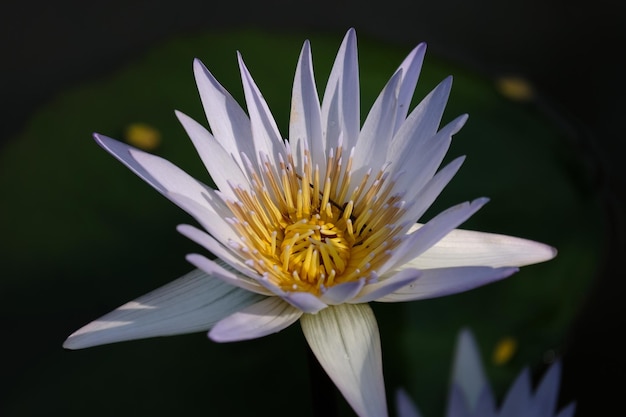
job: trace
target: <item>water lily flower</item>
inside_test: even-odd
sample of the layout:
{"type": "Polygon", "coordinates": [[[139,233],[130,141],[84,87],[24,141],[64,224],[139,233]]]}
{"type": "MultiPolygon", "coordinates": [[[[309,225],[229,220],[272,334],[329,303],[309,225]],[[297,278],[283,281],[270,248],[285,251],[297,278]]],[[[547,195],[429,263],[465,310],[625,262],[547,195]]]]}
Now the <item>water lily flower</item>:
{"type": "Polygon", "coordinates": [[[247,107],[247,114],[198,59],[194,63],[194,74],[211,131],[179,111],[175,113],[192,140],[217,189],[206,186],[166,160],[96,133],[95,141],[162,194],[190,214],[202,228],[182,224],[177,230],[212,253],[217,259],[194,253],[186,257],[197,269],[179,279],[121,307],[73,333],[63,346],[75,349],[127,340],[211,330],[208,337],[219,342],[258,338],[281,330],[298,321],[313,353],[358,415],[379,417],[387,414],[378,326],[368,301],[395,302],[432,298],[465,291],[512,275],[521,266],[551,259],[556,253],[550,246],[518,238],[455,229],[488,201],[482,198],[454,206],[423,224],[416,223],[464,162],[460,157],[437,171],[454,135],[468,119],[464,114],[438,130],[451,86],[451,77],[444,80],[407,116],[425,52],[425,44],[418,45],[405,59],[379,95],[361,128],[360,122],[358,65],[355,30],[348,31],[341,45],[320,104],[314,78],[309,42],[304,42],[294,79],[288,140],[283,140],[269,108],[239,54],[238,59],[247,107]]]}
{"type": "MultiPolygon", "coordinates": [[[[561,365],[559,361],[554,362],[545,373],[536,390],[532,392],[530,371],[527,367],[520,373],[508,391],[499,409],[496,406],[493,394],[485,373],[475,339],[470,330],[464,328],[458,335],[446,417],[574,417],[576,405],[573,401],[556,413],[556,409],[561,371],[561,365]]],[[[396,395],[396,405],[398,417],[422,417],[419,411],[404,390],[397,390],[396,395]]]]}

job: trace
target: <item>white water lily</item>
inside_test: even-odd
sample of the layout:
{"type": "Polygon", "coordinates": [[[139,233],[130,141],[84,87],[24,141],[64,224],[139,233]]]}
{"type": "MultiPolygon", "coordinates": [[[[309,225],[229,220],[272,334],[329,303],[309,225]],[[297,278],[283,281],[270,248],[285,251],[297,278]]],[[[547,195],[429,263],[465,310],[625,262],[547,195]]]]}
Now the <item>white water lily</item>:
{"type": "Polygon", "coordinates": [[[463,158],[458,158],[437,172],[453,136],[468,118],[464,114],[438,130],[451,86],[451,77],[443,81],[407,116],[425,51],[424,43],[414,48],[385,86],[360,129],[359,86],[355,30],[349,30],[341,44],[320,106],[313,73],[309,42],[305,42],[299,59],[294,80],[288,141],[283,140],[267,105],[239,55],[239,64],[247,108],[247,115],[198,59],[194,63],[195,77],[211,132],[179,111],[175,113],[189,135],[218,190],[210,188],[167,161],[96,133],[95,141],[152,186],[191,215],[205,230],[185,224],[177,229],[217,257],[215,261],[196,253],[186,257],[198,270],[121,307],[73,333],[63,346],[74,349],[127,340],[210,330],[209,338],[220,342],[250,339],[278,332],[298,320],[314,354],[358,415],[379,417],[387,415],[377,323],[368,301],[396,302],[431,298],[468,290],[511,275],[520,266],[552,259],[556,251],[547,245],[512,237],[455,229],[488,201],[483,198],[450,208],[423,225],[416,223],[461,166],[463,158]]]}
{"type": "MultiPolygon", "coordinates": [[[[561,366],[559,361],[552,364],[544,375],[536,390],[532,393],[530,372],[527,367],[519,375],[508,391],[499,409],[496,406],[493,394],[485,373],[475,339],[471,331],[465,329],[460,332],[458,337],[452,374],[452,380],[448,400],[447,417],[573,417],[576,407],[574,402],[569,404],[556,413],[557,400],[560,382],[561,366]]],[[[396,403],[398,417],[421,417],[419,410],[403,390],[397,390],[396,403]]]]}

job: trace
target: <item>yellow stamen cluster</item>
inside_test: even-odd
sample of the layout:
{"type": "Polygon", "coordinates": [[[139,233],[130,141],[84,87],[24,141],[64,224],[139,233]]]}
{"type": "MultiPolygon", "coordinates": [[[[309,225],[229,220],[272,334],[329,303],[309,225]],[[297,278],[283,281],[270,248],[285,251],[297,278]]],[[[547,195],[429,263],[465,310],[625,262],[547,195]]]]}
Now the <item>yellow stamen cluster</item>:
{"type": "Polygon", "coordinates": [[[318,166],[313,166],[308,150],[304,151],[302,166],[297,170],[291,153],[287,152],[287,158],[279,156],[279,166],[275,166],[264,156],[257,171],[248,160],[247,169],[252,187],[232,186],[237,200],[226,201],[234,216],[229,220],[241,237],[243,244],[234,246],[256,271],[286,291],[307,291],[318,295],[332,285],[370,277],[389,257],[389,252],[400,242],[395,236],[401,228],[394,225],[404,211],[400,197],[390,195],[393,187],[383,168],[375,177],[368,172],[357,187],[350,188],[352,156],[344,163],[342,147],[329,150],[325,172],[321,174],[318,166]]]}

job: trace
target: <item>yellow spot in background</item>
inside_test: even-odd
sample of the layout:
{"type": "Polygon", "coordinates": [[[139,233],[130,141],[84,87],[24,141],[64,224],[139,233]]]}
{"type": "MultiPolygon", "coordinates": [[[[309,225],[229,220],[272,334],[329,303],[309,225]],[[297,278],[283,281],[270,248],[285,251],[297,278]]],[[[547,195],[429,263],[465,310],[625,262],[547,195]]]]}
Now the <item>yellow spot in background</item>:
{"type": "Polygon", "coordinates": [[[496,89],[504,96],[515,101],[529,101],[534,98],[535,93],[531,84],[526,80],[522,78],[514,76],[504,76],[496,79],[496,89]]]}
{"type": "Polygon", "coordinates": [[[500,339],[496,345],[492,356],[492,360],[495,365],[502,365],[508,362],[513,357],[517,350],[517,342],[515,338],[509,337],[505,337],[500,339]]]}
{"type": "Polygon", "coordinates": [[[156,128],[144,123],[132,123],[125,129],[125,138],[127,143],[142,150],[150,151],[155,149],[161,144],[161,134],[156,128]]]}

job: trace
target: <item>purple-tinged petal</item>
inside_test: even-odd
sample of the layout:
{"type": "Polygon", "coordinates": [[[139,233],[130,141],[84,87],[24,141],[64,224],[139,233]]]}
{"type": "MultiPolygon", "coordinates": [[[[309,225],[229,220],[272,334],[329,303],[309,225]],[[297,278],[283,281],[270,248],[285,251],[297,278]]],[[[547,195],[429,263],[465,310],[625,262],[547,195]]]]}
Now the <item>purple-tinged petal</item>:
{"type": "Polygon", "coordinates": [[[380,337],[375,317],[370,307],[366,304],[342,304],[335,306],[330,306],[315,315],[305,314],[300,320],[304,335],[311,349],[324,369],[359,417],[387,417],[387,409],[383,376],[380,337]]]}
{"type": "Polygon", "coordinates": [[[531,410],[531,415],[539,417],[552,417],[556,409],[558,393],[560,382],[561,368],[560,361],[553,363],[543,377],[533,396],[533,407],[531,410]]]}
{"type": "Polygon", "coordinates": [[[402,72],[402,81],[398,93],[398,104],[396,114],[396,120],[394,124],[394,135],[406,118],[418,79],[420,74],[423,61],[426,50],[426,43],[421,43],[411,51],[401,64],[396,72],[402,72]]]}
{"type": "Polygon", "coordinates": [[[125,304],[95,321],[81,328],[68,337],[64,344],[66,349],[77,349],[123,341],[162,336],[190,333],[209,330],[214,324],[233,313],[257,302],[264,297],[248,291],[232,286],[201,271],[195,270],[182,277],[135,300],[125,304]]]}
{"type": "Polygon", "coordinates": [[[313,314],[317,313],[322,310],[329,306],[321,300],[316,296],[310,293],[306,292],[287,292],[282,298],[289,303],[295,307],[306,313],[313,314]]]}
{"type": "Polygon", "coordinates": [[[258,279],[258,273],[247,265],[245,264],[245,260],[242,259],[235,253],[207,233],[193,226],[184,224],[177,226],[177,231],[186,237],[202,246],[208,250],[219,259],[225,262],[232,268],[244,275],[254,279],[258,279]]]}
{"type": "Polygon", "coordinates": [[[305,148],[310,150],[312,161],[325,161],[324,151],[322,137],[321,114],[319,99],[315,83],[311,58],[310,42],[306,41],[303,46],[296,70],[292,93],[292,99],[289,128],[289,139],[298,155],[302,156],[305,148]]]}
{"type": "Polygon", "coordinates": [[[325,149],[327,153],[330,148],[336,148],[342,136],[344,149],[350,150],[356,143],[359,133],[360,119],[359,83],[356,38],[355,29],[350,29],[346,34],[339,50],[331,71],[324,95],[321,108],[322,116],[322,128],[325,133],[325,149]]]}
{"type": "Polygon", "coordinates": [[[242,171],[238,163],[228,151],[201,125],[183,113],[176,111],[176,115],[191,139],[208,172],[218,189],[229,198],[235,198],[235,195],[229,183],[233,183],[247,188],[248,180],[242,171]]]}
{"type": "Polygon", "coordinates": [[[272,294],[267,289],[260,285],[255,281],[244,275],[239,275],[224,268],[216,263],[201,255],[197,254],[190,254],[186,256],[187,261],[199,269],[213,277],[221,280],[231,285],[259,294],[267,296],[272,294]]]}
{"type": "Polygon", "coordinates": [[[100,134],[94,134],[94,138],[99,145],[110,153],[137,175],[165,196],[169,198],[168,192],[174,191],[195,201],[199,204],[207,204],[202,195],[210,188],[195,179],[170,162],[162,158],[142,151],[100,134]]]}
{"type": "Polygon", "coordinates": [[[348,282],[335,285],[325,290],[320,298],[321,300],[330,305],[340,304],[355,297],[361,290],[365,284],[365,279],[360,279],[356,281],[348,282]]]}
{"type": "Polygon", "coordinates": [[[505,278],[518,271],[518,269],[514,267],[493,268],[487,267],[454,267],[450,268],[427,269],[421,271],[421,275],[419,279],[400,288],[377,300],[383,302],[401,302],[428,299],[454,294],[470,290],[505,278]]]}
{"type": "Polygon", "coordinates": [[[460,386],[458,384],[452,383],[449,393],[448,398],[446,414],[447,417],[475,417],[471,412],[469,407],[467,403],[466,397],[460,386]]]}
{"type": "Polygon", "coordinates": [[[256,154],[253,140],[250,120],[241,107],[228,92],[213,76],[200,61],[196,59],[193,64],[194,74],[206,116],[212,132],[217,141],[237,160],[242,167],[241,152],[254,159],[256,154]]]}
{"type": "Polygon", "coordinates": [[[406,391],[402,389],[398,389],[396,392],[396,398],[395,396],[396,404],[396,409],[398,417],[422,417],[415,403],[411,400],[406,391]]]}
{"type": "Polygon", "coordinates": [[[240,54],[237,54],[246,103],[251,122],[252,130],[252,135],[254,142],[257,156],[261,153],[268,155],[273,165],[276,165],[278,159],[277,155],[284,147],[278,128],[266,102],[245,65],[240,54]]]}
{"type": "Polygon", "coordinates": [[[366,285],[358,296],[348,302],[353,303],[363,303],[383,299],[387,296],[401,290],[402,288],[412,284],[421,276],[421,271],[414,269],[404,269],[375,283],[366,285]]]}
{"type": "Polygon", "coordinates": [[[529,369],[525,368],[519,375],[508,391],[500,409],[500,415],[508,417],[524,417],[530,415],[529,407],[531,404],[531,381],[529,369]]]}
{"type": "Polygon", "coordinates": [[[406,236],[404,241],[396,248],[391,257],[379,271],[381,275],[388,271],[400,266],[406,264],[413,259],[418,257],[470,217],[484,205],[489,200],[486,198],[480,198],[473,201],[460,204],[450,208],[439,214],[416,231],[406,236]]]}
{"type": "MultiPolygon", "coordinates": [[[[461,266],[489,266],[493,267],[512,266],[523,266],[550,260],[556,256],[556,250],[552,247],[538,242],[510,236],[473,231],[457,229],[452,231],[415,259],[408,261],[408,267],[422,268],[426,269],[435,268],[461,266]]],[[[422,227],[422,225],[417,224],[411,229],[410,233],[422,227]]]]}
{"type": "Polygon", "coordinates": [[[278,297],[269,297],[256,303],[238,311],[223,319],[214,326],[209,333],[209,337],[214,341],[219,342],[229,342],[254,339],[278,332],[291,325],[301,317],[302,311],[290,305],[278,297]]]}
{"type": "Polygon", "coordinates": [[[477,405],[482,392],[485,388],[489,389],[489,385],[485,374],[476,341],[471,331],[467,329],[463,329],[458,336],[456,345],[452,377],[452,384],[458,386],[465,397],[469,409],[475,409],[477,405]]]}

